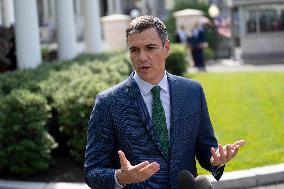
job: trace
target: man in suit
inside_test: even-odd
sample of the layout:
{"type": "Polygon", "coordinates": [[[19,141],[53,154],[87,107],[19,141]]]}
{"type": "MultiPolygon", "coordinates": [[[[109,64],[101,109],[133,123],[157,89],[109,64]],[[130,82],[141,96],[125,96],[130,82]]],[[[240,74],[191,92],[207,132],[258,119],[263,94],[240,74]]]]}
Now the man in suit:
{"type": "Polygon", "coordinates": [[[202,167],[210,171],[217,180],[221,177],[224,169],[224,164],[231,160],[237,153],[244,141],[238,141],[233,144],[229,144],[223,147],[217,143],[209,117],[205,98],[202,88],[198,82],[169,74],[165,70],[165,61],[170,52],[170,45],[165,26],[162,21],[155,17],[149,16],[140,16],[131,21],[126,31],[126,36],[131,60],[135,71],[123,82],[97,95],[96,102],[90,117],[85,158],[85,171],[86,183],[92,188],[114,189],[118,188],[137,189],[178,189],[177,176],[180,171],[185,169],[190,171],[196,178],[197,174],[195,158],[197,158],[202,167]]]}
{"type": "Polygon", "coordinates": [[[187,43],[187,39],[188,37],[185,30],[184,26],[180,26],[180,27],[177,31],[175,35],[175,40],[174,42],[178,43],[182,43],[186,44],[187,43]]]}
{"type": "Polygon", "coordinates": [[[205,71],[206,69],[205,70],[204,56],[203,49],[208,46],[205,36],[205,31],[203,27],[203,24],[205,23],[197,22],[192,30],[192,33],[190,37],[188,37],[188,43],[190,47],[191,51],[191,54],[194,61],[195,66],[201,71],[205,71]]]}

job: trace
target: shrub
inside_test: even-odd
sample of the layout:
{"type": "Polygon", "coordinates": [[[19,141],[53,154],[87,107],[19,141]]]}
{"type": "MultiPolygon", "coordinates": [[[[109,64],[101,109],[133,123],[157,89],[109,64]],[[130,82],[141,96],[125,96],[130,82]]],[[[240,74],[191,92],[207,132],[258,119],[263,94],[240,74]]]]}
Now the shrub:
{"type": "Polygon", "coordinates": [[[58,56],[57,55],[57,50],[55,49],[50,49],[46,47],[42,48],[41,49],[42,60],[47,62],[51,62],[56,60],[58,56]]]}
{"type": "Polygon", "coordinates": [[[47,169],[50,161],[50,153],[55,144],[51,136],[46,132],[45,124],[48,117],[49,107],[45,98],[38,94],[34,94],[26,90],[13,90],[11,93],[0,100],[0,149],[1,147],[0,156],[0,161],[1,169],[5,169],[14,174],[25,176],[33,174],[47,169]]]}
{"type": "Polygon", "coordinates": [[[60,131],[67,135],[69,139],[66,144],[70,147],[70,154],[74,157],[76,161],[83,162],[84,154],[87,128],[90,112],[92,109],[97,93],[103,89],[108,88],[108,86],[102,82],[99,81],[101,80],[97,77],[89,75],[87,76],[85,75],[84,77],[75,79],[69,83],[68,88],[63,88],[58,91],[54,96],[55,100],[54,107],[57,109],[59,117],[60,131]]]}
{"type": "Polygon", "coordinates": [[[104,88],[108,88],[97,78],[99,77],[95,75],[86,67],[75,65],[73,65],[72,69],[56,72],[51,75],[50,79],[42,84],[43,89],[43,93],[47,95],[51,99],[51,106],[56,110],[58,114],[59,123],[59,131],[68,136],[67,144],[70,148],[71,155],[78,161],[82,160],[84,152],[83,150],[85,146],[87,124],[90,112],[92,108],[96,94],[104,88]]]}
{"type": "Polygon", "coordinates": [[[205,60],[210,60],[214,58],[214,53],[212,49],[213,48],[207,47],[203,49],[204,55],[205,60]]]}
{"type": "MultiPolygon", "coordinates": [[[[173,43],[175,40],[175,35],[177,30],[176,29],[176,21],[174,15],[173,17],[173,13],[172,13],[168,16],[167,20],[164,21],[166,22],[164,22],[166,26],[169,40],[173,43]]],[[[173,12],[172,10],[171,12],[173,12]]]]}
{"type": "Polygon", "coordinates": [[[110,59],[114,58],[121,55],[124,55],[126,51],[124,50],[112,50],[110,51],[105,51],[98,54],[91,54],[85,53],[80,55],[76,57],[73,61],[84,64],[87,62],[94,61],[96,60],[106,62],[110,59]]]}
{"type": "Polygon", "coordinates": [[[70,61],[60,61],[50,64],[44,63],[35,69],[19,70],[15,72],[0,75],[1,122],[0,147],[5,146],[6,150],[0,153],[0,163],[2,168],[19,175],[29,175],[46,169],[50,160],[50,148],[54,144],[51,139],[47,132],[48,131],[65,151],[67,145],[73,158],[82,163],[85,148],[87,123],[98,92],[118,83],[127,78],[132,69],[129,59],[124,50],[119,52],[107,52],[97,55],[82,55],[70,61]],[[31,128],[35,127],[43,133],[37,133],[38,135],[42,134],[42,142],[33,138],[26,137],[23,143],[21,139],[28,134],[25,132],[20,134],[19,129],[24,127],[29,133],[31,128]],[[8,156],[12,153],[23,153],[25,157],[21,160],[15,159],[22,156],[17,155],[13,161],[8,161],[8,156]],[[6,137],[8,131],[11,135],[6,142],[1,143],[6,137]],[[16,143],[22,144],[15,147],[16,143]],[[33,162],[39,162],[35,166],[33,162]],[[23,123],[18,120],[25,120],[23,123]],[[34,159],[27,159],[31,157],[34,159]],[[64,140],[61,140],[63,136],[64,140]]]}
{"type": "Polygon", "coordinates": [[[171,73],[176,75],[180,75],[180,76],[187,72],[188,64],[187,60],[186,59],[187,53],[186,49],[187,49],[184,45],[174,44],[172,45],[171,46],[171,52],[169,56],[166,61],[166,70],[171,73]]]}
{"type": "Polygon", "coordinates": [[[38,72],[40,71],[35,72],[34,70],[20,70],[12,72],[7,72],[3,74],[0,75],[0,96],[2,96],[9,95],[13,90],[18,89],[25,89],[34,92],[38,92],[40,89],[38,85],[39,81],[44,79],[47,72],[48,71],[42,72],[38,72]]]}
{"type": "Polygon", "coordinates": [[[57,113],[59,121],[59,129],[63,134],[67,136],[67,145],[70,149],[71,156],[78,162],[83,162],[86,139],[86,134],[88,123],[90,113],[94,104],[97,93],[114,85],[120,82],[130,74],[130,68],[127,62],[126,63],[125,53],[110,57],[107,62],[103,62],[95,60],[91,61],[94,57],[90,55],[86,55],[78,58],[79,62],[71,64],[68,69],[50,73],[50,78],[41,83],[41,89],[44,95],[50,100],[50,104],[57,113]]]}

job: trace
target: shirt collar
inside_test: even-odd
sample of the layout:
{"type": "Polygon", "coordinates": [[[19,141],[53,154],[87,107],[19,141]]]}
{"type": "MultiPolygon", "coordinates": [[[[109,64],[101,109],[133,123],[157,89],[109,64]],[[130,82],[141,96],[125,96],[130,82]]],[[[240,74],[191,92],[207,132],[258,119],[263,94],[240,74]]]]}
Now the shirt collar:
{"type": "MultiPolygon", "coordinates": [[[[148,94],[155,85],[153,85],[147,82],[140,78],[136,72],[134,70],[134,78],[137,83],[140,90],[144,96],[148,94]]],[[[168,88],[168,81],[166,73],[166,71],[162,79],[158,84],[165,93],[167,93],[169,89],[168,88]]]]}

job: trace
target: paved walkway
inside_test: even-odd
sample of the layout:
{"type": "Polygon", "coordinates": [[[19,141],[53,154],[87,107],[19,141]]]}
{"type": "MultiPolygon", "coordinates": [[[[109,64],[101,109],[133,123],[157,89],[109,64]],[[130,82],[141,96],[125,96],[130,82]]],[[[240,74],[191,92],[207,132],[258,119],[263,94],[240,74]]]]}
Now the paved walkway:
{"type": "Polygon", "coordinates": [[[264,187],[250,188],[253,189],[284,189],[284,184],[277,184],[277,185],[263,186],[264,187]]]}
{"type": "Polygon", "coordinates": [[[214,180],[213,176],[208,176],[213,185],[216,189],[236,189],[251,188],[269,185],[275,185],[279,183],[284,183],[284,163],[282,164],[249,169],[231,172],[224,172],[224,174],[220,180],[218,182],[214,180]]]}
{"type": "MultiPolygon", "coordinates": [[[[261,71],[275,71],[284,72],[284,61],[283,59],[283,63],[275,62],[272,60],[270,64],[258,64],[260,65],[254,64],[245,63],[238,61],[234,61],[231,59],[226,59],[222,60],[214,60],[207,62],[206,71],[209,72],[242,72],[261,71]]],[[[191,73],[197,72],[197,69],[192,67],[190,67],[188,71],[191,73]]]]}

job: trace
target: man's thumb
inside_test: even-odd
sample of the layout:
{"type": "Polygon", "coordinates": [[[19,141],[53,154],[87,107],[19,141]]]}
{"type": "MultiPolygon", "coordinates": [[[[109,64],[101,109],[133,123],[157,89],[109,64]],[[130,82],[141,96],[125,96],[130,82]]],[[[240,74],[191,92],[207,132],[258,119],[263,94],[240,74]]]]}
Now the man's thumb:
{"type": "Polygon", "coordinates": [[[130,162],[127,160],[125,155],[123,151],[119,150],[118,153],[120,160],[121,167],[130,165],[130,162]]]}

